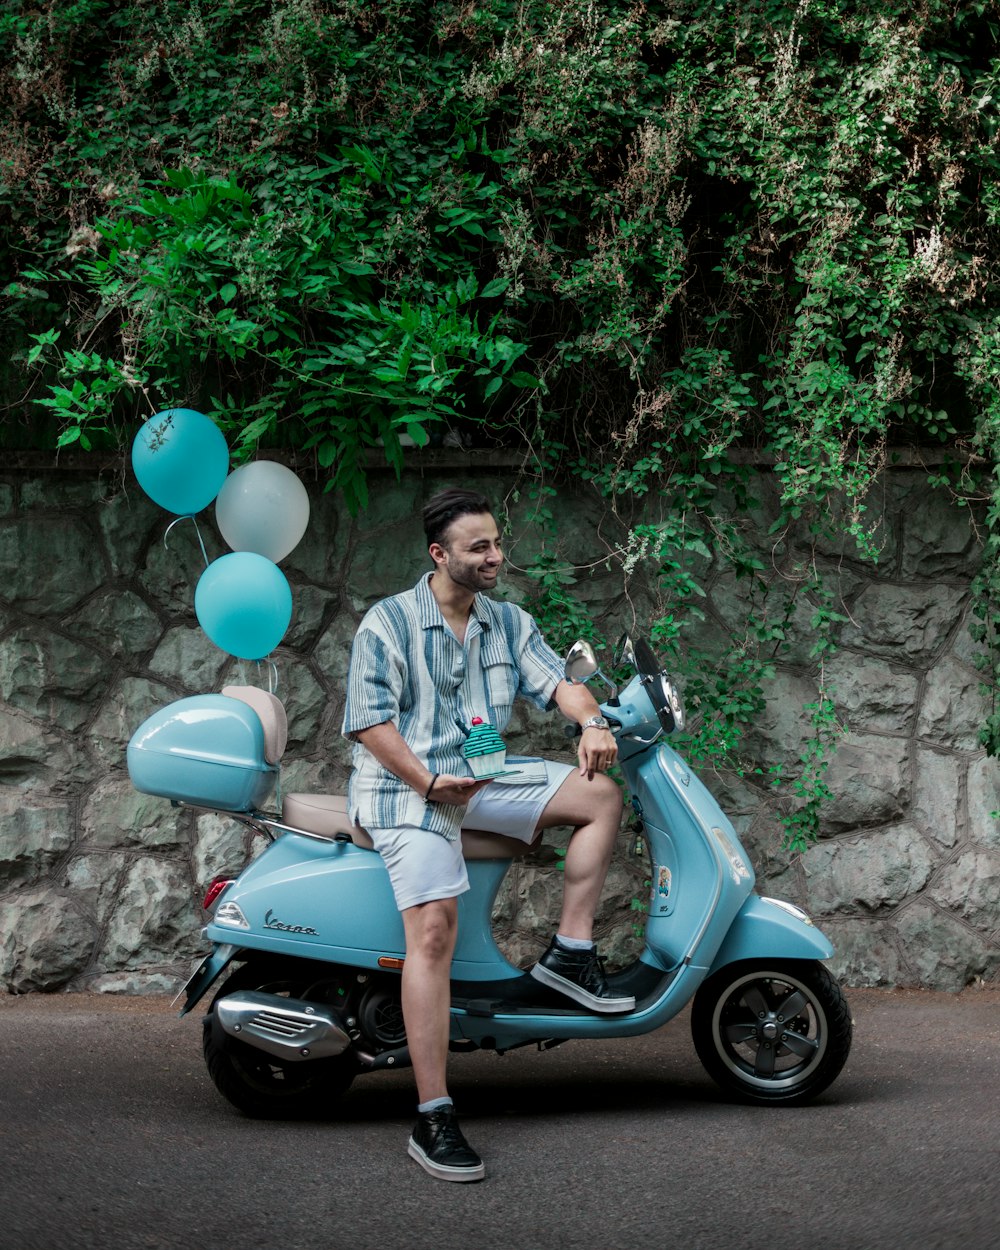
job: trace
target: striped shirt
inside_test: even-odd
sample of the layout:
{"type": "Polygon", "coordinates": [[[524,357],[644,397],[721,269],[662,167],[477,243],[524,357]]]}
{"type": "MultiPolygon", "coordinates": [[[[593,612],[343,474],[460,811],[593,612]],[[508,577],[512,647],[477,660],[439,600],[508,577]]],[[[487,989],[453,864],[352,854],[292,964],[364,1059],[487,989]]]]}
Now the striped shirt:
{"type": "MultiPolygon", "coordinates": [[[[385,722],[393,722],[408,746],[433,774],[470,775],[462,753],[467,729],[477,715],[503,732],[509,722],[515,697],[520,695],[545,710],[564,675],[562,661],[543,639],[533,618],[517,606],[476,594],[463,646],[444,620],[425,573],[413,589],[380,601],[363,618],[352,647],[342,733],[348,737],[385,722]]],[[[465,808],[448,804],[425,803],[422,796],[378,762],[373,755],[355,740],[349,789],[350,817],[367,828],[389,828],[405,823],[437,832],[451,840],[457,838],[465,808]]]]}

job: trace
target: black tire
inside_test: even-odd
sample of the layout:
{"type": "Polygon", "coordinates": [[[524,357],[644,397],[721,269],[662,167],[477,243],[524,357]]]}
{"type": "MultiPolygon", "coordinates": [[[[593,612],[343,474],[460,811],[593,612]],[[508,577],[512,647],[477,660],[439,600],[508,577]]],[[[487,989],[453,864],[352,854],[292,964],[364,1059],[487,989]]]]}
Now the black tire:
{"type": "Polygon", "coordinates": [[[352,1052],[313,1062],[286,1062],[222,1033],[214,1017],[216,1002],[237,991],[255,990],[297,998],[311,997],[329,1001],[324,990],[336,993],[336,969],[327,965],[317,972],[317,967],[300,961],[255,961],[245,964],[229,976],[214,999],[203,1023],[203,1050],[209,1075],[222,1095],[240,1111],[255,1118],[312,1119],[329,1117],[360,1069],[352,1052]]]}
{"type": "Polygon", "coordinates": [[[823,965],[817,962],[776,960],[764,962],[739,962],[723,968],[700,987],[694,999],[691,1024],[695,1049],[708,1074],[728,1093],[745,1102],[772,1105],[799,1105],[814,1099],[834,1081],[847,1060],[852,1040],[852,1018],[841,988],[823,965]]]}

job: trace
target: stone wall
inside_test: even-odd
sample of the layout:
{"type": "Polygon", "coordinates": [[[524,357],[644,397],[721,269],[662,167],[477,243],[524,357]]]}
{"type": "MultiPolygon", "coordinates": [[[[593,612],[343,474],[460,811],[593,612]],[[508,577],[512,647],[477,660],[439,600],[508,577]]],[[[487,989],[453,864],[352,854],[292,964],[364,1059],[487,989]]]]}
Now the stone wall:
{"type": "MultiPolygon", "coordinates": [[[[135,992],[173,989],[199,951],[203,885],[216,873],[237,868],[256,850],[253,839],[230,820],[184,812],[132,790],[124,766],[124,748],[133,730],[155,709],[182,695],[217,690],[228,680],[267,681],[209,644],[193,619],[193,589],[204,563],[191,524],[184,521],[163,541],[169,518],[116,470],[87,461],[57,471],[28,465],[0,470],[0,976],[9,991],[88,989],[135,992]]],[[[927,490],[924,473],[889,470],[872,513],[884,551],[877,569],[854,561],[849,547],[812,550],[837,588],[844,617],[839,650],[830,664],[845,732],[828,778],[837,798],[825,816],[821,841],[803,856],[782,852],[779,815],[767,788],[733,776],[705,777],[725,803],[757,867],[760,890],[805,905],[838,946],[833,968],[851,985],[919,985],[949,989],[1000,976],[1000,783],[996,767],[976,745],[985,706],[965,620],[978,547],[968,514],[927,490]]],[[[515,477],[511,464],[426,452],[402,482],[377,474],[369,513],[355,520],[316,486],[309,533],[283,565],[294,590],[293,623],[278,654],[279,688],[291,721],[282,788],[343,791],[348,755],[339,734],[343,675],[356,622],[374,599],[412,584],[426,561],[417,515],[425,495],[445,483],[463,481],[502,499],[515,477]]],[[[623,537],[582,498],[562,494],[567,558],[597,568],[578,589],[611,634],[660,608],[655,587],[607,571],[597,558],[623,537]]],[[[806,605],[780,648],[770,703],[747,746],[752,759],[796,758],[804,734],[803,706],[816,686],[806,605]]],[[[502,944],[516,962],[528,962],[546,941],[557,912],[556,830],[539,853],[511,870],[495,917],[502,944]]],[[[635,952],[646,862],[624,835],[598,922],[603,945],[619,963],[635,952]]],[[[739,585],[720,569],[709,568],[703,645],[741,628],[748,610],[739,585]]],[[[792,539],[777,549],[768,535],[774,484],[764,470],[757,475],[757,541],[778,584],[803,553],[792,539]]],[[[529,711],[518,715],[507,738],[512,751],[570,754],[560,725],[529,711]]],[[[536,541],[522,505],[512,503],[511,566],[525,566],[536,541]]],[[[208,511],[201,523],[210,558],[225,552],[208,511]]],[[[516,599],[528,585],[514,568],[506,592],[516,599]]]]}

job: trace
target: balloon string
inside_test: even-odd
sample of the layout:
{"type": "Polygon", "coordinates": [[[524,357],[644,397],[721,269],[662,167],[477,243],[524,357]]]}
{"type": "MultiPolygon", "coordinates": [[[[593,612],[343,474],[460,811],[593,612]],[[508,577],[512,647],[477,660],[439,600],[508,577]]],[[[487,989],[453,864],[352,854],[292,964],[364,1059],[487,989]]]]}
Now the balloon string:
{"type": "Polygon", "coordinates": [[[263,685],[263,680],[261,670],[261,664],[266,665],[268,669],[267,682],[267,688],[268,692],[276,696],[277,694],[279,682],[278,670],[276,662],[266,657],[262,657],[262,659],[256,661],[257,666],[258,684],[263,685]]]}
{"type": "Polygon", "coordinates": [[[165,548],[169,550],[169,546],[167,540],[172,530],[176,525],[185,520],[191,520],[194,525],[201,551],[207,569],[210,563],[195,515],[191,514],[176,517],[170,524],[164,534],[163,542],[165,548]]]}
{"type": "Polygon", "coordinates": [[[205,546],[196,517],[192,514],[191,519],[194,525],[198,540],[205,564],[206,570],[210,563],[205,546]]]}
{"type": "MultiPolygon", "coordinates": [[[[278,670],[276,662],[266,657],[262,661],[258,661],[258,674],[262,662],[268,666],[268,692],[276,696],[278,687],[278,670]]],[[[282,783],[282,771],[281,764],[279,760],[276,782],[276,802],[279,815],[283,814],[282,783]]]]}
{"type": "Polygon", "coordinates": [[[187,517],[179,516],[174,519],[167,528],[164,534],[163,541],[164,547],[169,550],[169,548],[167,540],[173,528],[187,517]]]}

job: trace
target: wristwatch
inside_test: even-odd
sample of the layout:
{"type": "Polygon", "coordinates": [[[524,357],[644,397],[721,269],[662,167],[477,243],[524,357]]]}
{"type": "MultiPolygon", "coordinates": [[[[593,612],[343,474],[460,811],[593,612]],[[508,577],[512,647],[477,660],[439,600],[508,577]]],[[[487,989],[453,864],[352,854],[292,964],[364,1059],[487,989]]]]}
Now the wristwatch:
{"type": "Polygon", "coordinates": [[[592,716],[580,725],[581,732],[590,728],[594,728],[606,730],[610,728],[610,723],[603,715],[597,714],[592,716]]]}

